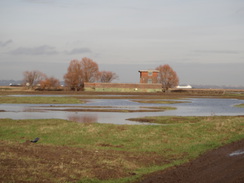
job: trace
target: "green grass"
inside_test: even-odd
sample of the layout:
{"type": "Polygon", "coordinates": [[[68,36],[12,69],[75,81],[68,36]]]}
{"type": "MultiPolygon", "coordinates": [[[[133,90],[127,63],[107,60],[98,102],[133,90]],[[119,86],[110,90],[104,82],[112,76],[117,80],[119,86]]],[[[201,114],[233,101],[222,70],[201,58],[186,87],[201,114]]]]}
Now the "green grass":
{"type": "Polygon", "coordinates": [[[235,107],[237,107],[244,108],[244,104],[238,104],[240,105],[235,105],[235,107]]]}
{"type": "Polygon", "coordinates": [[[242,91],[241,93],[237,92],[233,92],[231,93],[227,92],[227,93],[223,95],[226,97],[234,98],[232,97],[239,98],[243,98],[244,97],[244,93],[242,91]]]}
{"type": "MultiPolygon", "coordinates": [[[[171,161],[166,165],[148,167],[144,166],[138,167],[134,170],[138,177],[146,173],[162,169],[166,167],[185,162],[200,155],[204,152],[230,142],[244,138],[244,117],[223,117],[211,116],[209,117],[155,117],[157,121],[170,123],[173,125],[123,125],[101,124],[96,123],[90,124],[77,123],[69,121],[57,119],[20,120],[0,119],[0,140],[18,143],[22,143],[29,139],[40,137],[39,144],[59,146],[76,147],[84,148],[91,151],[102,150],[121,152],[125,151],[138,154],[149,153],[155,153],[171,161]],[[107,144],[103,146],[100,144],[107,144]]],[[[115,180],[100,181],[95,178],[87,177],[82,182],[116,182],[120,183],[124,182],[128,182],[135,179],[133,176],[115,180]]]]}
{"type": "Polygon", "coordinates": [[[79,99],[72,97],[51,97],[41,96],[21,97],[7,96],[4,96],[0,97],[0,103],[14,103],[18,104],[22,103],[35,104],[74,104],[81,103],[83,102],[79,99]]]}
{"type": "Polygon", "coordinates": [[[166,100],[132,100],[133,102],[144,103],[148,103],[163,104],[169,104],[184,103],[188,103],[184,101],[180,101],[166,100]]]}
{"type": "Polygon", "coordinates": [[[176,110],[177,108],[176,107],[162,106],[146,107],[142,107],[142,106],[139,108],[145,108],[153,110],[163,110],[161,111],[168,110],[176,110]]]}
{"type": "Polygon", "coordinates": [[[178,116],[147,116],[149,117],[133,118],[127,119],[131,121],[145,122],[149,123],[166,124],[174,124],[185,123],[183,124],[190,123],[194,123],[201,122],[205,120],[207,121],[217,119],[221,120],[220,119],[224,120],[227,117],[225,116],[190,116],[186,117],[178,116]]]}

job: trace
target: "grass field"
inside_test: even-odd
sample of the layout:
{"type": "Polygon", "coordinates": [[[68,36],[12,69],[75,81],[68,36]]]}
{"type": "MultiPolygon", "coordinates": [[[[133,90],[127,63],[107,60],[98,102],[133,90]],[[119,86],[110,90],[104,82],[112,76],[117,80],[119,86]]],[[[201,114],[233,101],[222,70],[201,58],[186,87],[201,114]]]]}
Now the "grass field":
{"type": "MultiPolygon", "coordinates": [[[[71,121],[56,119],[20,120],[4,119],[0,119],[0,182],[71,182],[94,183],[98,182],[107,183],[123,183],[134,182],[143,175],[172,166],[186,162],[195,158],[207,151],[237,140],[244,138],[244,116],[216,116],[198,117],[192,116],[186,117],[156,116],[137,119],[130,119],[135,121],[158,123],[160,125],[119,125],[91,123],[77,123],[71,121]],[[29,141],[37,137],[41,139],[35,144],[29,141]]],[[[243,99],[244,95],[240,92],[235,94],[221,91],[221,95],[215,94],[211,96],[200,93],[209,91],[202,90],[198,93],[174,93],[164,94],[160,93],[154,94],[146,93],[142,94],[126,93],[125,95],[109,93],[104,93],[48,92],[44,94],[59,95],[69,94],[69,96],[46,97],[45,95],[41,96],[25,96],[19,97],[7,95],[12,94],[30,94],[39,95],[40,93],[36,91],[14,91],[10,92],[6,90],[0,91],[0,103],[63,104],[82,103],[91,98],[126,98],[140,102],[142,98],[147,99],[146,102],[155,103],[155,99],[166,99],[166,101],[159,100],[159,102],[172,103],[168,99],[179,99],[191,97],[218,97],[243,99]]],[[[160,109],[155,107],[155,110],[165,110],[166,108],[160,109]]],[[[242,104],[237,107],[244,107],[242,104]]]]}
{"type": "Polygon", "coordinates": [[[148,173],[188,161],[198,156],[204,152],[230,142],[244,138],[244,117],[221,117],[213,116],[211,117],[183,117],[179,118],[171,117],[158,117],[151,119],[169,125],[130,125],[92,124],[84,124],[63,120],[56,119],[38,120],[22,120],[0,119],[0,151],[1,171],[0,180],[10,179],[14,182],[24,181],[28,182],[46,180],[50,182],[66,182],[70,181],[81,182],[116,182],[120,183],[125,182],[132,182],[144,174],[148,173]],[[37,144],[28,144],[27,141],[39,136],[40,140],[37,144]],[[15,162],[14,169],[8,162],[15,162]],[[31,171],[35,166],[35,172],[31,171]],[[8,173],[12,171],[12,175],[8,173]]]}
{"type": "Polygon", "coordinates": [[[8,103],[19,104],[23,103],[34,104],[72,104],[83,103],[85,102],[77,98],[73,97],[54,97],[36,96],[23,96],[19,97],[11,96],[3,96],[1,97],[0,98],[0,103],[8,103]]]}

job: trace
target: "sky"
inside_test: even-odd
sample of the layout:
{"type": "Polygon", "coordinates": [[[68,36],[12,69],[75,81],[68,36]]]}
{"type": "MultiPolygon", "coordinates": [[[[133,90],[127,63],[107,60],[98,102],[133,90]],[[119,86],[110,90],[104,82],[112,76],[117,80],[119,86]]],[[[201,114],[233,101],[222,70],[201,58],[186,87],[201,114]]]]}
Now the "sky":
{"type": "Polygon", "coordinates": [[[80,60],[84,57],[90,58],[98,64],[100,70],[115,72],[120,78],[113,82],[126,83],[139,83],[139,70],[154,69],[160,65],[169,64],[177,74],[181,84],[215,85],[244,86],[244,0],[10,0],[0,0],[0,80],[23,79],[23,71],[38,70],[51,77],[52,76],[62,80],[71,60],[76,59],[80,60]]]}

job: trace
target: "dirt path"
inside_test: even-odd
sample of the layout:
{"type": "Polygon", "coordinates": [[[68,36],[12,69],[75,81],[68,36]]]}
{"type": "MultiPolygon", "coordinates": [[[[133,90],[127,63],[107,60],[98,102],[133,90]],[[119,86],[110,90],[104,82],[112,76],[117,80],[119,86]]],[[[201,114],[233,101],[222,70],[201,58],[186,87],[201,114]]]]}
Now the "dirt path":
{"type": "Polygon", "coordinates": [[[243,140],[224,146],[212,151],[208,152],[204,154],[200,157],[188,163],[172,168],[162,171],[156,172],[145,176],[137,183],[244,183],[244,138],[243,140]]]}

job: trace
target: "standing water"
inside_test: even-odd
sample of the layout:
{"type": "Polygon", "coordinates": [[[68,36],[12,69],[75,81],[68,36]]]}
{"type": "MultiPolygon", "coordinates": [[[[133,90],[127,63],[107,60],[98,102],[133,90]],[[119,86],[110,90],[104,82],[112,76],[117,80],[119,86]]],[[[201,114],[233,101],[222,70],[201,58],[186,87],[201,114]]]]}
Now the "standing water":
{"type": "MultiPolygon", "coordinates": [[[[149,116],[210,116],[214,115],[219,116],[231,116],[244,115],[244,108],[233,107],[235,105],[244,103],[244,100],[232,99],[224,99],[202,98],[192,98],[184,100],[179,100],[186,103],[166,104],[144,103],[140,103],[126,99],[90,99],[88,103],[82,104],[0,104],[0,111],[5,111],[0,113],[0,118],[25,119],[48,119],[52,118],[65,119],[80,122],[96,122],[100,123],[123,124],[141,124],[137,122],[132,122],[125,119],[131,118],[135,118],[149,116]],[[176,110],[169,110],[157,112],[90,112],[86,112],[76,111],[74,110],[84,108],[87,109],[117,109],[138,110],[144,107],[159,107],[164,106],[176,107],[176,110]]],[[[171,100],[174,101],[180,101],[178,100],[171,100]]]]}

